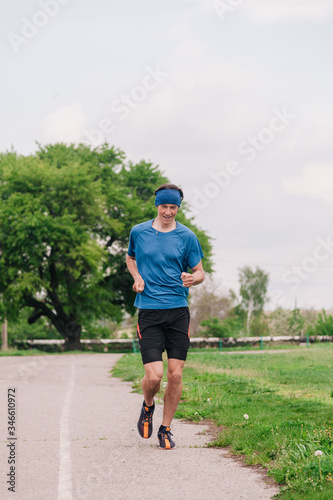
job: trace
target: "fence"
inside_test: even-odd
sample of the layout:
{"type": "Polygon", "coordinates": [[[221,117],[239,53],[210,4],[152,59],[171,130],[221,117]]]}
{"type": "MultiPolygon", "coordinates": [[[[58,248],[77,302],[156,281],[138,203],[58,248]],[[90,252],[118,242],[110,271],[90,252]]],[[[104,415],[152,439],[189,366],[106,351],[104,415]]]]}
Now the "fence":
{"type": "MultiPolygon", "coordinates": [[[[270,345],[286,344],[309,345],[312,343],[333,342],[333,336],[310,336],[281,336],[275,337],[271,336],[259,337],[221,338],[216,337],[212,338],[195,337],[191,339],[191,348],[218,348],[221,350],[224,348],[242,346],[257,346],[263,349],[265,344],[270,345]]],[[[137,340],[133,339],[81,339],[82,351],[113,352],[138,352],[139,348],[137,340]]],[[[19,349],[30,349],[34,348],[49,352],[60,352],[64,350],[64,340],[57,339],[49,340],[36,339],[34,340],[17,340],[13,342],[14,346],[19,349]]]]}

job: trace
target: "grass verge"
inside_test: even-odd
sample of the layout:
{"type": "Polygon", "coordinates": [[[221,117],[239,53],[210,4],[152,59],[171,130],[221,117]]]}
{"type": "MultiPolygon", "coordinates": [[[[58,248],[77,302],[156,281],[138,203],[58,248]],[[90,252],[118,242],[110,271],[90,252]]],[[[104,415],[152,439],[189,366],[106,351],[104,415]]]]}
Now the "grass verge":
{"type": "MultiPolygon", "coordinates": [[[[235,354],[231,356],[217,352],[190,352],[184,371],[183,395],[177,411],[176,417],[194,421],[211,418],[219,428],[219,434],[212,446],[229,447],[236,454],[242,455],[247,464],[261,464],[282,488],[278,498],[285,500],[312,499],[328,500],[333,498],[333,366],[332,361],[333,345],[311,347],[303,351],[291,351],[287,353],[267,353],[260,355],[235,354]],[[323,456],[315,456],[315,451],[321,451],[323,456]]],[[[128,354],[119,360],[113,374],[133,383],[134,390],[140,391],[140,379],[144,373],[139,354],[128,354]]]]}
{"type": "Polygon", "coordinates": [[[3,356],[3,357],[10,356],[36,356],[55,355],[78,354],[95,354],[95,352],[91,351],[83,351],[79,350],[67,351],[62,352],[60,351],[53,352],[49,351],[44,351],[40,349],[27,349],[21,350],[13,348],[12,348],[5,351],[0,351],[0,357],[3,356]]]}
{"type": "Polygon", "coordinates": [[[27,356],[38,355],[42,355],[47,354],[42,352],[39,349],[23,350],[13,348],[4,351],[0,351],[0,356],[27,356]]]}

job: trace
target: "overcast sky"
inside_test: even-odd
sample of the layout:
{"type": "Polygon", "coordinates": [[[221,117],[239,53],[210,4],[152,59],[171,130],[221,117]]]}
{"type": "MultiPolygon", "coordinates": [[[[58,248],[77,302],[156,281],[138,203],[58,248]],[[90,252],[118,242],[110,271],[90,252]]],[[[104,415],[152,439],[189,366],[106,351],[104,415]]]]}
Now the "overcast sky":
{"type": "Polygon", "coordinates": [[[182,186],[197,224],[213,237],[215,279],[226,288],[238,289],[238,268],[244,265],[259,266],[270,274],[270,307],[293,307],[296,299],[299,307],[331,308],[333,304],[333,153],[332,57],[333,23],[333,0],[170,0],[164,3],[153,0],[93,0],[2,0],[0,8],[1,49],[1,119],[0,152],[13,148],[23,155],[36,150],[36,143],[88,141],[94,147],[106,140],[124,151],[130,161],[149,160],[158,165],[171,181],[182,186]]]}

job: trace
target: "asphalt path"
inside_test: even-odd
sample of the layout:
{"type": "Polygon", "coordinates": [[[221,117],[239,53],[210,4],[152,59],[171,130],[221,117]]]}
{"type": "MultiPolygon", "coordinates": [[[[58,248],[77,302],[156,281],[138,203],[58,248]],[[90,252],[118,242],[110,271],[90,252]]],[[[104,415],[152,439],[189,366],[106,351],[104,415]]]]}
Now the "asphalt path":
{"type": "Polygon", "coordinates": [[[0,357],[0,427],[1,431],[0,468],[0,499],[31,500],[85,500],[170,499],[269,500],[278,492],[278,488],[270,484],[263,472],[242,465],[239,460],[231,458],[226,450],[205,447],[210,438],[208,426],[195,425],[175,419],[171,427],[177,447],[173,450],[159,450],[156,433],[162,417],[162,405],[157,405],[154,416],[154,430],[151,438],[145,441],[137,433],[136,425],[142,402],[142,396],[131,392],[131,385],[111,376],[109,371],[121,355],[115,354],[70,354],[32,357],[0,357]],[[8,392],[10,388],[11,412],[15,400],[15,420],[8,430],[8,392]]]}

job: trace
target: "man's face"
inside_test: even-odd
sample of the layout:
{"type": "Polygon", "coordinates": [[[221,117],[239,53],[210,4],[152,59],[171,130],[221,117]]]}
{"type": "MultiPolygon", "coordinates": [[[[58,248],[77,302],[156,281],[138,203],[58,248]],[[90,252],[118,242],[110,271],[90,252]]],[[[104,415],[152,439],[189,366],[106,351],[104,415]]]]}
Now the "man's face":
{"type": "Polygon", "coordinates": [[[171,224],[174,220],[179,208],[177,205],[167,204],[162,204],[157,206],[158,212],[158,216],[163,223],[166,224],[171,224]]]}

